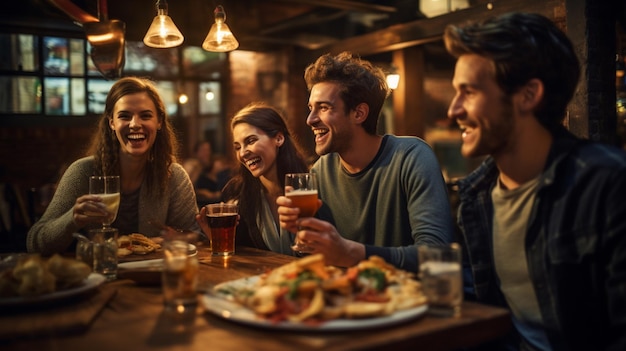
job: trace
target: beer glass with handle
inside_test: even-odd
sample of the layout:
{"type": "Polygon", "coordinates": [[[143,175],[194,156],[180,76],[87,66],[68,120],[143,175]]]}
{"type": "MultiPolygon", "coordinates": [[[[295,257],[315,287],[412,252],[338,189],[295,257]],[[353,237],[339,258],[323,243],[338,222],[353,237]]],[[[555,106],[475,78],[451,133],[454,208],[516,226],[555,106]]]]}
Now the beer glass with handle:
{"type": "MultiPolygon", "coordinates": [[[[318,209],[318,192],[316,174],[314,173],[290,173],[285,175],[285,196],[292,200],[293,206],[300,208],[300,218],[305,217],[310,217],[314,216],[318,209]]],[[[297,238],[292,248],[299,253],[305,253],[309,250],[305,243],[299,242],[297,238]]]]}

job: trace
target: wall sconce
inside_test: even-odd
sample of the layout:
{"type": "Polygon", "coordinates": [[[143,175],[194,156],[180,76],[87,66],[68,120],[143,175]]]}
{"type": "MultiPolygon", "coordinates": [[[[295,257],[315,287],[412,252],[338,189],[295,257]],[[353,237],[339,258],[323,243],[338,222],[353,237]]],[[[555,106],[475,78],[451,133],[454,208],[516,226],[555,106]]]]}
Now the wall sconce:
{"type": "Polygon", "coordinates": [[[394,90],[398,88],[400,76],[395,65],[391,64],[388,69],[388,71],[386,75],[386,80],[388,87],[392,90],[394,90]]]}
{"type": "Polygon", "coordinates": [[[393,70],[393,71],[387,74],[386,77],[386,81],[390,89],[394,90],[397,89],[397,88],[399,84],[400,75],[393,70]]]}
{"type": "Polygon", "coordinates": [[[214,52],[226,52],[234,50],[238,48],[239,44],[228,26],[225,22],[226,18],[225,12],[222,6],[218,5],[214,10],[215,22],[211,27],[209,32],[202,45],[203,49],[214,52]]]}
{"type": "Polygon", "coordinates": [[[187,103],[189,99],[187,95],[185,93],[181,93],[178,98],[179,103],[181,104],[185,104],[187,103]]]}
{"type": "Polygon", "coordinates": [[[147,46],[155,48],[170,48],[178,46],[182,44],[184,40],[184,38],[182,34],[168,15],[168,6],[166,0],[157,0],[156,4],[157,12],[157,16],[155,16],[143,40],[144,44],[147,46]]]}
{"type": "Polygon", "coordinates": [[[215,99],[215,93],[211,90],[210,89],[206,91],[205,98],[207,101],[211,101],[215,99]]]}

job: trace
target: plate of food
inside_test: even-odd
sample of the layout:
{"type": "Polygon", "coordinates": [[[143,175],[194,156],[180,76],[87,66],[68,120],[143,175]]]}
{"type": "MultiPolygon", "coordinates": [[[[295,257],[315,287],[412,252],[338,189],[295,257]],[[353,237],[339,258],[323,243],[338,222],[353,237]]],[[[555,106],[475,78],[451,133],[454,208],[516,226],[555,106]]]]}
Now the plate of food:
{"type": "MultiPolygon", "coordinates": [[[[117,275],[119,279],[130,279],[141,285],[157,285],[161,283],[161,275],[163,267],[163,258],[153,259],[137,260],[120,263],[118,263],[118,270],[117,275]]],[[[197,255],[197,248],[194,244],[189,244],[188,253],[189,256],[193,256],[197,255]]]]}
{"type": "Polygon", "coordinates": [[[201,297],[201,301],[206,311],[219,317],[235,322],[258,327],[299,331],[339,331],[363,329],[388,326],[416,319],[426,313],[428,307],[426,298],[413,274],[398,269],[388,264],[381,257],[373,256],[355,266],[344,270],[331,266],[325,266],[322,255],[311,255],[277,268],[265,274],[231,281],[216,285],[211,291],[201,297]]]}
{"type": "Polygon", "coordinates": [[[58,254],[46,259],[35,254],[21,257],[14,267],[3,270],[0,274],[0,308],[19,306],[44,304],[80,295],[94,290],[107,280],[103,275],[91,272],[91,268],[82,262],[74,259],[62,257],[58,254]]]}
{"type": "MultiPolygon", "coordinates": [[[[124,258],[128,256],[142,256],[161,251],[162,249],[163,237],[148,237],[139,233],[131,233],[133,234],[119,236],[117,240],[118,244],[118,257],[124,258]]],[[[189,244],[189,255],[193,255],[197,254],[197,248],[194,244],[189,244]]]]}

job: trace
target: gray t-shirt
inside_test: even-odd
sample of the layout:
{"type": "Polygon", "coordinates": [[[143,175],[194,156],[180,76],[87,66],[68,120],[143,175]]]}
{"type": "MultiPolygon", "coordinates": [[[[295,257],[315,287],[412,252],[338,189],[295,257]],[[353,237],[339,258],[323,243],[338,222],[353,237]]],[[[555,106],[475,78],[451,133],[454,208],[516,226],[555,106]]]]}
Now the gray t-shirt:
{"type": "Polygon", "coordinates": [[[385,135],[378,153],[372,162],[363,170],[352,175],[341,166],[339,154],[333,153],[320,157],[311,170],[318,174],[319,195],[324,204],[316,217],[333,223],[343,237],[366,245],[366,256],[379,255],[393,265],[413,272],[417,272],[417,244],[438,244],[452,242],[453,226],[447,191],[440,167],[433,151],[422,139],[415,137],[385,135]]]}
{"type": "Polygon", "coordinates": [[[500,288],[513,314],[513,322],[517,330],[532,344],[540,350],[550,350],[549,343],[546,336],[540,309],[528,268],[525,246],[526,234],[528,230],[528,222],[535,199],[540,177],[537,177],[514,189],[508,190],[503,188],[499,179],[491,194],[494,207],[493,224],[493,249],[494,263],[500,284],[500,288]]]}

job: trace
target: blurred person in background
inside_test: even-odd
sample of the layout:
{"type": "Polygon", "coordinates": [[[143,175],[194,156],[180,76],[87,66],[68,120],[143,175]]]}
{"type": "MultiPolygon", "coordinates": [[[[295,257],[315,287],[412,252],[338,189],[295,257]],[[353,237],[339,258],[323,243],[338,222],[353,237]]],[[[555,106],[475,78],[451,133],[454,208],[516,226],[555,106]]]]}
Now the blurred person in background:
{"type": "Polygon", "coordinates": [[[199,141],[194,147],[194,153],[195,157],[185,160],[183,166],[189,175],[195,189],[197,202],[199,207],[212,203],[216,203],[221,201],[221,190],[225,183],[223,178],[223,174],[219,174],[224,170],[223,165],[220,161],[216,162],[216,158],[213,154],[211,144],[207,141],[199,141]]]}
{"type": "Polygon", "coordinates": [[[115,82],[107,95],[105,109],[86,157],[74,161],[67,169],[60,180],[56,192],[41,218],[31,228],[27,236],[27,251],[48,254],[68,250],[74,241],[73,233],[101,226],[102,216],[89,216],[88,212],[100,212],[105,216],[106,208],[99,196],[89,194],[89,177],[93,175],[120,175],[121,199],[117,217],[111,226],[118,229],[120,234],[139,233],[149,236],[160,236],[160,230],[154,223],[166,224],[175,228],[201,231],[194,217],[198,210],[192,184],[187,174],[176,158],[179,144],[174,131],[166,115],[164,103],[153,83],[147,80],[134,77],[126,77],[115,82]]]}

